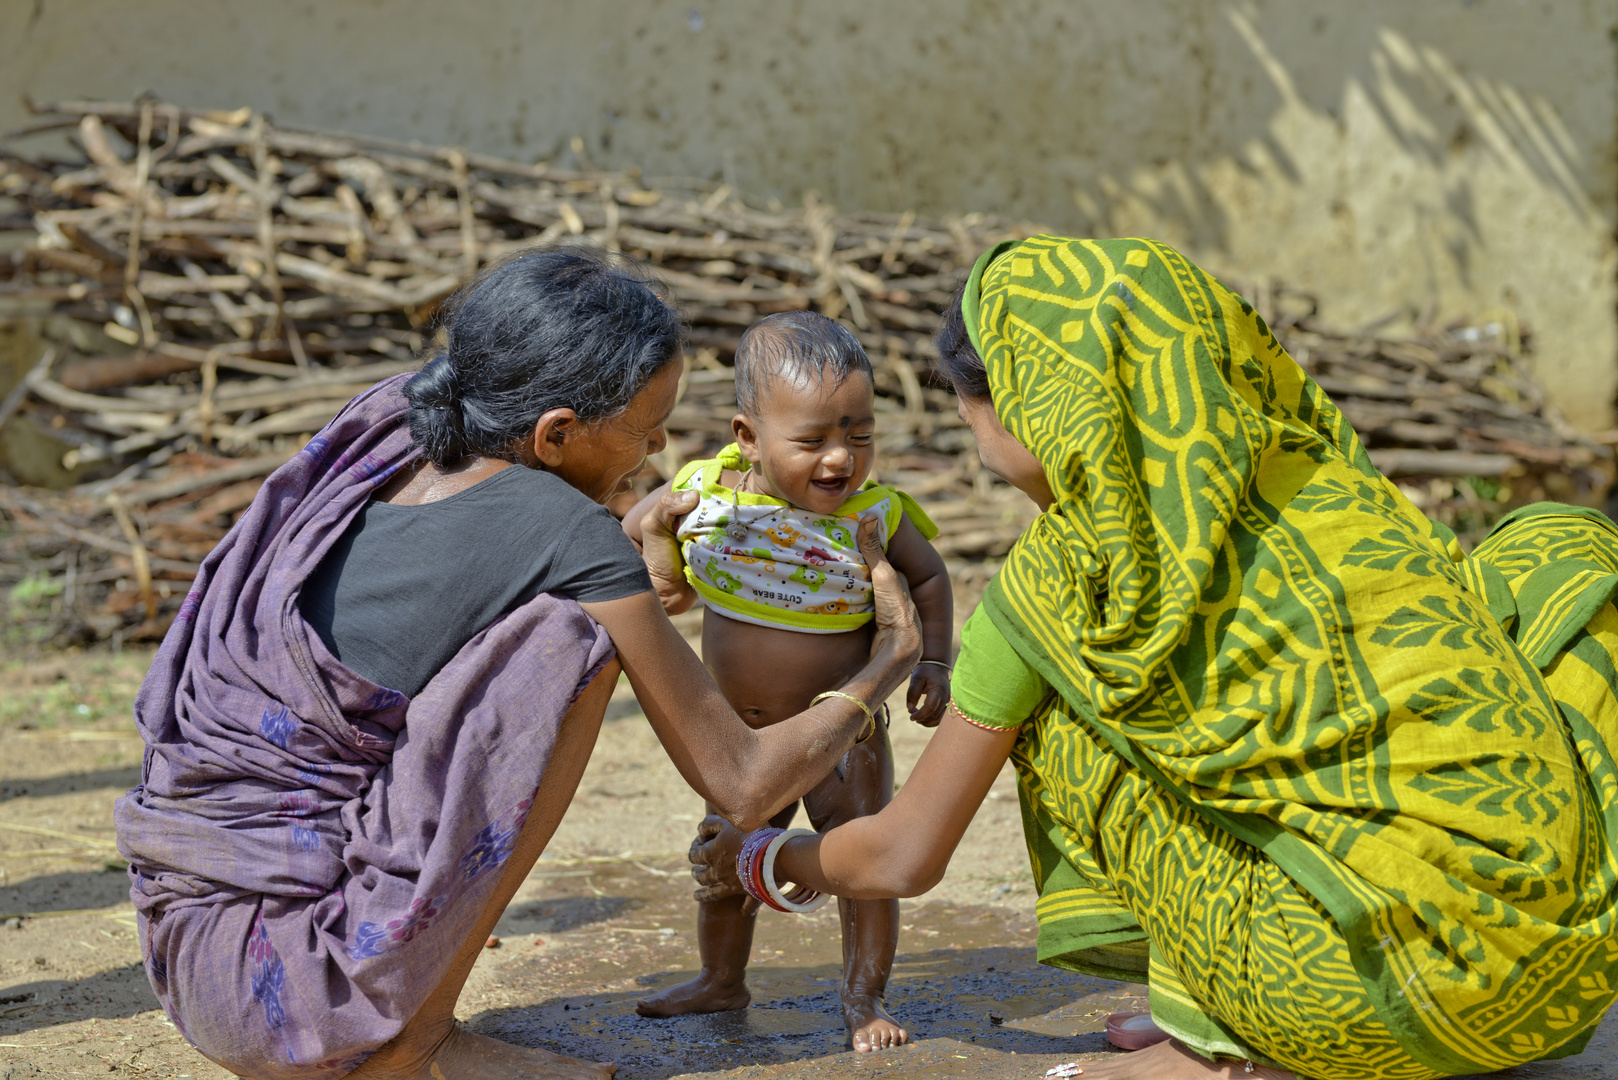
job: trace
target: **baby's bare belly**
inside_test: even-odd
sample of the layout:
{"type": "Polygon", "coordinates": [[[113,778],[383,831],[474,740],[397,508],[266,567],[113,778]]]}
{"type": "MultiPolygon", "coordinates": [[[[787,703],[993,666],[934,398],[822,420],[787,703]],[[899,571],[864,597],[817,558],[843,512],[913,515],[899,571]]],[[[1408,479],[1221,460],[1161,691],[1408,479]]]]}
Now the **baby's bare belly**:
{"type": "Polygon", "coordinates": [[[805,710],[815,695],[836,688],[860,671],[868,661],[873,629],[870,624],[857,630],[833,634],[811,634],[755,625],[728,618],[709,610],[704,613],[702,655],[722,693],[748,725],[763,728],[805,710]]]}

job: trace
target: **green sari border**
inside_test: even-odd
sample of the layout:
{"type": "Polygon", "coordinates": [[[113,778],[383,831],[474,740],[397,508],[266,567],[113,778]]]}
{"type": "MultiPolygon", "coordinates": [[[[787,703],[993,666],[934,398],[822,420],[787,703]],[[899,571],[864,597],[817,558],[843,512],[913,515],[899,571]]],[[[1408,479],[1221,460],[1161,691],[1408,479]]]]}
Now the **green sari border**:
{"type": "Polygon", "coordinates": [[[967,336],[973,348],[981,358],[983,354],[980,338],[979,312],[982,279],[991,264],[1002,254],[1021,243],[1017,240],[1008,240],[996,245],[978,257],[965,283],[962,301],[962,314],[967,336]]]}
{"type": "Polygon", "coordinates": [[[1050,924],[1040,924],[1036,949],[1036,960],[1041,964],[1090,976],[1128,983],[1141,983],[1149,978],[1145,963],[1148,946],[1141,929],[1132,923],[1109,931],[1095,928],[1096,919],[1064,918],[1050,924]],[[1067,923],[1090,923],[1090,927],[1068,926],[1067,923]]]}

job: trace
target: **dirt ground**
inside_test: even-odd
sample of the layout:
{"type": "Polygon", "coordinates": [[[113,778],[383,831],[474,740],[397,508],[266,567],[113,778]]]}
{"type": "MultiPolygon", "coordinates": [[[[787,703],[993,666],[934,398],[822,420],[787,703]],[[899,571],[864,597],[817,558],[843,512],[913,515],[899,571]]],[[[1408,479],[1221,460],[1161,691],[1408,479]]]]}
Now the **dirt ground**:
{"type": "MultiPolygon", "coordinates": [[[[683,854],[703,807],[670,766],[626,687],[619,687],[589,769],[558,835],[501,922],[498,947],[486,950],[462,1000],[460,1014],[475,1030],[592,1059],[615,1059],[625,1080],[718,1075],[758,1078],[857,1076],[1037,1078],[1058,1062],[1106,1055],[1101,1019],[1114,1010],[1144,1007],[1144,989],[1042,968],[1033,961],[1033,899],[1012,777],[1001,775],[938,889],[906,906],[889,1005],[915,1036],[911,1047],[863,1056],[849,1052],[836,1007],[840,949],[835,909],[799,917],[761,915],[752,970],[754,1006],[743,1013],[652,1022],[633,1014],[635,999],[696,972],[693,908],[683,854]]],[[[150,653],[125,651],[0,664],[0,1080],[119,1074],[178,1080],[218,1080],[232,1075],[192,1051],[157,1008],[143,973],[121,864],[113,850],[112,803],[139,778],[141,747],[128,713],[150,653]]],[[[1618,1014],[1615,1010],[1584,1055],[1503,1075],[1544,1080],[1618,1080],[1618,1014]]],[[[893,729],[901,782],[927,741],[927,732],[901,721],[893,729]]]]}

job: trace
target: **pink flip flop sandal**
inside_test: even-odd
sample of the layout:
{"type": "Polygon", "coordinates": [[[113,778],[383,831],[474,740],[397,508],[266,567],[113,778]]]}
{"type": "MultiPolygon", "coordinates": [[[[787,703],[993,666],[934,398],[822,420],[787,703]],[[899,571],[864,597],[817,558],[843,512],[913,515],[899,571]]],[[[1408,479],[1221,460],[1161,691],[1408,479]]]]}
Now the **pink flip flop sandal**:
{"type": "Polygon", "coordinates": [[[1114,1013],[1107,1017],[1105,1025],[1106,1037],[1111,1044],[1125,1051],[1136,1051],[1168,1040],[1172,1037],[1154,1023],[1149,1012],[1114,1013]]]}

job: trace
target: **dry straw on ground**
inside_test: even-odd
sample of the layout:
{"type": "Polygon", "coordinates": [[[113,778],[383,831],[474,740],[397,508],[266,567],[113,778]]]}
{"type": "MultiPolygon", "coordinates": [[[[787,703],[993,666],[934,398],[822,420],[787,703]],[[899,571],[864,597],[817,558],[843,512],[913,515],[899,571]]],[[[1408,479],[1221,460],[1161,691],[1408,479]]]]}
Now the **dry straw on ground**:
{"type": "MultiPolygon", "coordinates": [[[[18,132],[0,150],[0,193],[25,209],[37,236],[21,256],[0,256],[0,296],[48,302],[68,332],[45,344],[32,370],[0,404],[0,426],[21,417],[66,439],[74,486],[60,492],[0,485],[0,583],[11,591],[11,622],[35,640],[85,640],[161,633],[196,567],[271,472],[361,388],[414,366],[431,342],[437,306],[480,267],[530,246],[573,240],[636,256],[656,268],[690,323],[688,370],[659,474],[727,442],[734,399],[728,364],[741,330],[764,313],[810,307],[846,321],[862,338],[876,368],[883,475],[924,499],[944,530],[939,543],[963,587],[979,587],[1032,514],[1026,503],[984,474],[950,397],[929,375],[938,314],[979,252],[1034,227],[973,213],[938,221],[906,214],[843,214],[809,196],[802,206],[758,208],[725,186],[593,169],[576,139],[567,164],[510,162],[464,151],[280,126],[251,111],[216,112],[143,101],[50,104],[21,136],[68,131],[83,158],[64,162],[28,152],[18,132]]],[[[1467,326],[1430,326],[1396,338],[1322,328],[1310,296],[1258,282],[1244,290],[1299,360],[1346,410],[1378,461],[1428,511],[1474,535],[1508,503],[1538,497],[1597,499],[1611,481],[1610,452],[1562,425],[1524,369],[1522,335],[1506,312],[1467,326]]]]}

